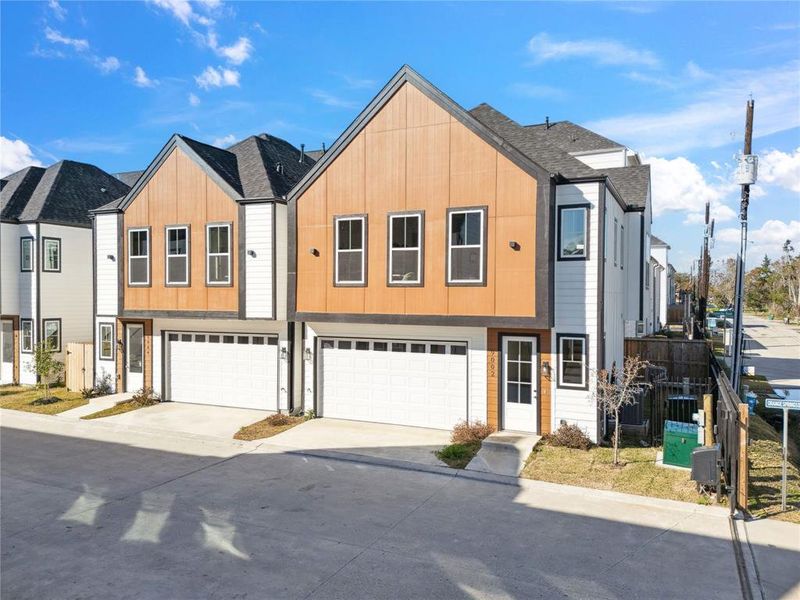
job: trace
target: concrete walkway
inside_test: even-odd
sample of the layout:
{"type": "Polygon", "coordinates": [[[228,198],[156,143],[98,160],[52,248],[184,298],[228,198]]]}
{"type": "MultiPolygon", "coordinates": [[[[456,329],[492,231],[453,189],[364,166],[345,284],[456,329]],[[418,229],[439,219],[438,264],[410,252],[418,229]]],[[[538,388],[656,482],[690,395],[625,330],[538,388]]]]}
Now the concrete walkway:
{"type": "Polygon", "coordinates": [[[755,365],[756,374],[765,376],[772,386],[776,388],[800,388],[800,331],[797,327],[786,325],[776,320],[771,321],[757,316],[744,315],[744,331],[746,338],[746,350],[744,358],[744,365],[755,365]]]}
{"type": "Polygon", "coordinates": [[[500,431],[490,435],[482,443],[481,448],[476,456],[467,466],[466,470],[516,477],[520,474],[532,450],[540,440],[541,436],[530,434],[524,434],[506,431],[500,431]]]}
{"type": "Polygon", "coordinates": [[[332,451],[354,455],[402,461],[432,466],[445,466],[433,453],[450,443],[450,431],[324,418],[311,420],[266,440],[267,445],[290,449],[332,451]]]}
{"type": "Polygon", "coordinates": [[[127,400],[132,397],[132,393],[120,393],[96,398],[90,399],[88,404],[57,414],[58,418],[75,419],[79,419],[85,416],[110,408],[119,402],[127,400]]]}
{"type": "MultiPolygon", "coordinates": [[[[281,598],[415,599],[428,598],[676,598],[733,599],[743,597],[727,513],[724,509],[509,478],[505,485],[467,479],[451,468],[434,473],[283,452],[270,445],[172,436],[128,430],[105,421],[76,421],[2,410],[0,543],[1,597],[45,600],[77,597],[110,599],[281,598]]],[[[766,599],[795,598],[800,594],[800,526],[765,521],[747,524],[744,552],[756,557],[752,577],[766,599]]]]}

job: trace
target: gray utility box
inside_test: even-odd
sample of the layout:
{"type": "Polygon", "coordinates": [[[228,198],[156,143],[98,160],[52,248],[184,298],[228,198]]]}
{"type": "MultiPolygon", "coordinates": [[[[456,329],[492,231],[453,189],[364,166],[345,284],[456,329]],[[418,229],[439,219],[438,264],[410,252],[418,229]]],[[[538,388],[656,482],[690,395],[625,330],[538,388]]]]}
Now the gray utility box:
{"type": "Polygon", "coordinates": [[[693,450],[691,460],[691,479],[699,485],[718,488],[720,480],[720,469],[719,464],[721,456],[720,452],[719,443],[713,446],[707,447],[698,447],[693,450]]]}

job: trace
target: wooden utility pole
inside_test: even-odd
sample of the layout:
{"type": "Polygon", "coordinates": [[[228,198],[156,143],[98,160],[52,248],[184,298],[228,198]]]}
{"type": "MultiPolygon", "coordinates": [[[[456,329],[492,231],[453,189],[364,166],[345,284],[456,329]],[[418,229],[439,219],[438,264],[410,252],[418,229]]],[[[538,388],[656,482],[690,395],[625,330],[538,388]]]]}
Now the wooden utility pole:
{"type": "MultiPolygon", "coordinates": [[[[734,314],[732,348],[731,383],[734,391],[739,395],[742,365],[743,325],[744,284],[747,244],[748,222],[747,224],[750,190],[750,186],[747,182],[742,184],[739,219],[741,226],[740,247],[736,263],[736,274],[734,314]]],[[[754,105],[754,100],[750,99],[747,104],[743,154],[745,157],[752,154],[752,140],[754,105]]]]}

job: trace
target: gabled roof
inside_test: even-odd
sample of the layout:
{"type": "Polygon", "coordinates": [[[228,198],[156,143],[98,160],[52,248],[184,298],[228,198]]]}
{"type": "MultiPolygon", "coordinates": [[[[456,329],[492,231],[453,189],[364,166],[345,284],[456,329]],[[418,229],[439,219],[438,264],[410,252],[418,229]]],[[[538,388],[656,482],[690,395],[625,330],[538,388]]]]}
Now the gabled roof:
{"type": "Polygon", "coordinates": [[[399,70],[322,156],[288,196],[290,200],[300,196],[366,126],[372,118],[394,95],[404,84],[410,83],[468,128],[522,169],[532,174],[540,180],[548,178],[550,174],[545,166],[519,149],[510,141],[454,101],[409,66],[404,64],[399,70]]]}
{"type": "Polygon", "coordinates": [[[651,246],[658,246],[670,248],[669,244],[666,243],[666,242],[654,235],[651,235],[651,246]]]}
{"type": "Polygon", "coordinates": [[[569,121],[561,121],[552,123],[529,125],[524,128],[551,144],[567,152],[582,152],[608,150],[625,148],[625,146],[569,121]]]}
{"type": "Polygon", "coordinates": [[[116,173],[112,174],[118,179],[130,187],[134,185],[138,179],[144,172],[143,170],[138,170],[134,171],[129,171],[116,173]]]}
{"type": "Polygon", "coordinates": [[[7,182],[0,193],[3,219],[24,222],[49,222],[80,225],[90,225],[90,211],[127,192],[129,187],[118,179],[93,165],[74,161],[64,160],[46,168],[30,167],[5,178],[7,182]]]}
{"type": "Polygon", "coordinates": [[[244,201],[250,199],[264,200],[284,197],[313,165],[315,161],[307,155],[300,161],[300,151],[285,140],[264,133],[255,136],[251,136],[225,149],[210,145],[179,134],[174,134],[145,171],[136,179],[136,183],[125,196],[98,208],[95,212],[112,212],[126,209],[175,148],[179,148],[192,159],[235,201],[244,201]]]}
{"type": "Polygon", "coordinates": [[[642,208],[646,207],[650,185],[650,165],[633,165],[622,167],[601,169],[603,173],[607,174],[628,205],[633,207],[642,208]]]}

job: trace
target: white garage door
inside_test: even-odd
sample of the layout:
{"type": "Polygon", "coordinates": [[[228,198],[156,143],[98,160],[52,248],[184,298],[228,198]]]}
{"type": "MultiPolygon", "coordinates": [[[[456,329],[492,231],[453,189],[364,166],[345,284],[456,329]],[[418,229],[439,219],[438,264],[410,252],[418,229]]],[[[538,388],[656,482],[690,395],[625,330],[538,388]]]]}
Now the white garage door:
{"type": "Polygon", "coordinates": [[[171,332],[167,334],[166,377],[166,399],[171,401],[268,410],[276,410],[278,394],[278,365],[277,336],[210,333],[185,333],[171,332]]]}
{"type": "Polygon", "coordinates": [[[467,344],[435,341],[340,339],[323,338],[319,340],[320,347],[318,371],[319,375],[318,388],[320,392],[320,415],[327,417],[444,429],[450,429],[456,422],[467,418],[467,344]]]}

